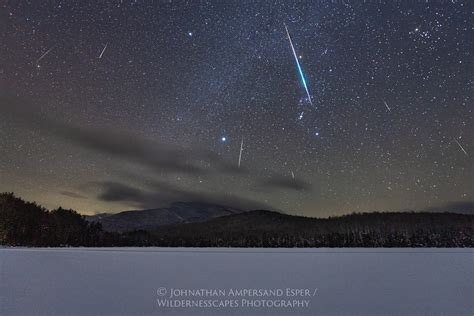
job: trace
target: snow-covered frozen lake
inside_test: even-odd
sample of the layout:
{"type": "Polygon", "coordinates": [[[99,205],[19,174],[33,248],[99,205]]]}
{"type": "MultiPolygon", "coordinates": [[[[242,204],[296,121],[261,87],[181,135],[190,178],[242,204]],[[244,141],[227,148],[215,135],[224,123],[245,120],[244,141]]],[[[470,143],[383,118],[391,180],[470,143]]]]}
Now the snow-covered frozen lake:
{"type": "Polygon", "coordinates": [[[0,315],[145,315],[453,315],[473,315],[473,249],[179,249],[173,248],[31,249],[1,248],[0,253],[0,315]]]}

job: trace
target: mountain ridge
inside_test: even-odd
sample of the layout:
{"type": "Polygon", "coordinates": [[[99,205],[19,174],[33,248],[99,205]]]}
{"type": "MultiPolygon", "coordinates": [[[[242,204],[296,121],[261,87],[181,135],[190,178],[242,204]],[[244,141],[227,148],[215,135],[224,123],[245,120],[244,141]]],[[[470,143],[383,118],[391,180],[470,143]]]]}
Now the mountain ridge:
{"type": "Polygon", "coordinates": [[[140,210],[133,210],[125,211],[113,214],[109,213],[102,213],[90,216],[85,216],[85,219],[91,222],[96,222],[100,223],[105,231],[110,231],[121,232],[139,230],[153,230],[160,226],[167,225],[184,223],[201,222],[214,218],[229,215],[241,213],[245,211],[239,209],[212,203],[196,202],[174,202],[169,207],[140,210]]]}

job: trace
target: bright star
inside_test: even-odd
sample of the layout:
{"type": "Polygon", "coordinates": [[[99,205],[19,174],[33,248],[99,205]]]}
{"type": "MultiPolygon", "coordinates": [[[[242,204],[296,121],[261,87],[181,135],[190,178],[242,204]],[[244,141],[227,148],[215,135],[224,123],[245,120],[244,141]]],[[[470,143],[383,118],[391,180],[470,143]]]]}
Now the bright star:
{"type": "Polygon", "coordinates": [[[189,37],[193,36],[193,33],[192,32],[188,32],[188,36],[191,36],[189,37]]]}
{"type": "Polygon", "coordinates": [[[221,141],[224,142],[226,142],[227,139],[224,135],[222,138],[221,136],[221,141]]]}

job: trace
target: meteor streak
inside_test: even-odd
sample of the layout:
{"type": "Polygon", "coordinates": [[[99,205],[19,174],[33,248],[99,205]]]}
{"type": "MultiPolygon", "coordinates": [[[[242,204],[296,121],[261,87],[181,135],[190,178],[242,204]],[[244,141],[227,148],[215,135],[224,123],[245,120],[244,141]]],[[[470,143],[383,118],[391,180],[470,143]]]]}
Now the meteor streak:
{"type": "Polygon", "coordinates": [[[241,143],[238,162],[238,166],[240,169],[241,161],[242,154],[243,148],[243,139],[242,137],[241,143]]]}
{"type": "Polygon", "coordinates": [[[453,139],[457,144],[466,156],[469,157],[468,153],[466,151],[460,143],[454,138],[453,139]]]}
{"type": "Polygon", "coordinates": [[[99,59],[101,59],[108,45],[108,42],[104,47],[99,57],[99,59]]]}
{"type": "Polygon", "coordinates": [[[382,100],[384,103],[389,112],[391,112],[391,110],[386,101],[384,100],[382,100]]]}
{"type": "Polygon", "coordinates": [[[310,103],[312,105],[313,105],[311,97],[309,93],[309,92],[304,75],[297,56],[294,46],[292,42],[291,35],[290,37],[289,31],[286,25],[285,26],[285,27],[288,39],[294,56],[298,69],[300,76],[310,103]]]}
{"type": "Polygon", "coordinates": [[[36,64],[38,64],[51,50],[55,47],[52,47],[46,51],[42,56],[37,59],[36,64]]]}

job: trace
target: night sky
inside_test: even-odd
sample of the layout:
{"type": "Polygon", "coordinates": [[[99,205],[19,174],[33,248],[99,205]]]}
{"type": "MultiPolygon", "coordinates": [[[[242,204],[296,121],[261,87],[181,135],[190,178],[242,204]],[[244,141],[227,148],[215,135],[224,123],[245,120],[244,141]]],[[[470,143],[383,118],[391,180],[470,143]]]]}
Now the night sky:
{"type": "Polygon", "coordinates": [[[452,207],[473,201],[472,56],[472,8],[469,1],[369,1],[197,1],[57,1],[3,1],[0,11],[0,189],[51,208],[61,205],[88,214],[165,206],[174,201],[206,201],[244,208],[264,208],[311,216],[328,216],[360,211],[417,210],[452,207]],[[301,69],[300,73],[284,26],[288,29],[301,69]],[[238,165],[242,141],[241,161],[238,165]]]}

